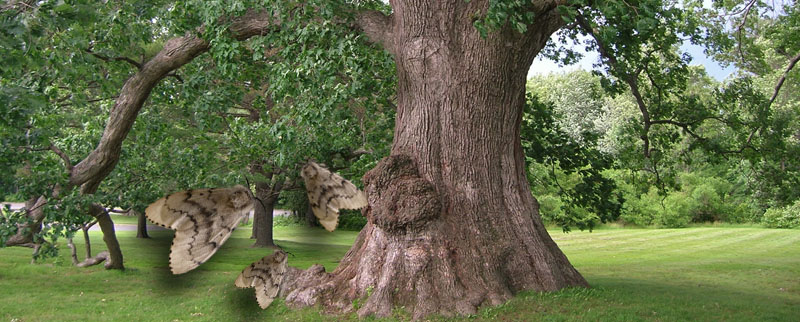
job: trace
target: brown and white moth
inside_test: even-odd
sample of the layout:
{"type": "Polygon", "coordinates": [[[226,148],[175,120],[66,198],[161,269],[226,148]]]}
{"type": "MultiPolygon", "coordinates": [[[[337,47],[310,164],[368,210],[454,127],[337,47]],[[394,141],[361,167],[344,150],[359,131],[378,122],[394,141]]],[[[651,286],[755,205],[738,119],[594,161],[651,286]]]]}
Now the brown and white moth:
{"type": "MultiPolygon", "coordinates": [[[[173,193],[154,202],[146,210],[146,216],[153,222],[176,231],[170,254],[170,266],[173,274],[182,274],[192,270],[208,260],[230,236],[239,223],[253,208],[255,197],[246,186],[238,185],[230,188],[197,189],[173,193]]],[[[308,195],[313,212],[328,231],[332,231],[338,226],[338,209],[356,209],[365,206],[367,202],[365,195],[350,182],[315,163],[310,162],[303,167],[301,174],[305,181],[308,195]]]]}
{"type": "Polygon", "coordinates": [[[355,185],[336,174],[331,172],[318,164],[314,162],[308,162],[301,171],[301,175],[304,179],[312,211],[319,220],[323,227],[329,231],[333,231],[336,227],[338,223],[339,209],[358,209],[367,205],[367,200],[364,192],[360,191],[355,185]]]}
{"type": "Polygon", "coordinates": [[[173,274],[182,274],[194,269],[209,259],[230,236],[239,223],[253,208],[253,196],[249,188],[239,185],[229,188],[197,189],[173,193],[160,199],[148,206],[145,216],[153,222],[176,231],[171,248],[170,259],[170,266],[173,274]]]}
{"type": "Polygon", "coordinates": [[[287,253],[279,250],[268,256],[267,256],[245,268],[236,279],[235,285],[240,288],[255,288],[255,291],[258,304],[263,309],[267,308],[277,296],[283,282],[284,275],[288,268],[287,257],[287,253]]]}

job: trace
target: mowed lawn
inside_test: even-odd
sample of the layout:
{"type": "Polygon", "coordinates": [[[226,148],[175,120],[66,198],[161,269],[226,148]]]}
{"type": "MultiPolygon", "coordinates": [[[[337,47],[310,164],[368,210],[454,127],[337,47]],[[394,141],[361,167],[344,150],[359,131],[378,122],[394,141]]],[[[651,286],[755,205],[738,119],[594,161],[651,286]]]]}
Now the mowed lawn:
{"type": "MultiPolygon", "coordinates": [[[[699,227],[680,229],[640,229],[602,228],[591,232],[572,232],[567,235],[556,229],[550,232],[576,267],[592,285],[592,289],[570,289],[552,293],[524,292],[500,307],[485,308],[470,320],[539,321],[589,320],[624,321],[800,321],[800,231],[738,227],[699,227]]],[[[271,250],[248,248],[252,242],[246,229],[239,229],[211,260],[190,273],[174,277],[168,270],[168,256],[172,233],[167,231],[152,232],[153,239],[136,239],[133,231],[117,232],[125,257],[126,271],[107,271],[101,267],[77,268],[71,266],[67,247],[62,247],[61,257],[30,265],[30,248],[0,248],[0,320],[37,321],[90,320],[147,321],[298,321],[344,320],[355,319],[355,314],[333,317],[322,315],[314,308],[299,310],[288,309],[280,299],[265,311],[258,307],[251,289],[238,289],[232,284],[242,268],[268,254],[271,250]]],[[[341,231],[330,233],[323,230],[298,227],[277,227],[274,232],[277,243],[293,254],[289,258],[290,265],[304,268],[319,262],[331,271],[356,237],[357,232],[341,231]]],[[[104,249],[100,232],[92,232],[92,241],[95,253],[104,249]]],[[[396,310],[393,320],[408,318],[402,310],[396,310]]],[[[83,253],[82,238],[76,238],[79,254],[83,253]]],[[[462,320],[435,317],[431,320],[462,320]]]]}

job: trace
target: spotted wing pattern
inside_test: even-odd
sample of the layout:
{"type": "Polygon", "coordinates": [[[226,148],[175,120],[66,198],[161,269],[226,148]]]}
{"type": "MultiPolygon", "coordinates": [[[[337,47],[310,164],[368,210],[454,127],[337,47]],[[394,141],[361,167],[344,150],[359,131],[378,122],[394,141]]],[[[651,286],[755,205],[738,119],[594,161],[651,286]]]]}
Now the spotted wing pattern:
{"type": "Polygon", "coordinates": [[[304,179],[311,207],[313,212],[325,229],[332,231],[336,228],[338,221],[339,209],[358,209],[367,205],[366,195],[361,191],[352,183],[333,173],[318,164],[313,162],[309,162],[303,168],[301,174],[304,179]]]}
{"type": "Polygon", "coordinates": [[[236,286],[242,288],[255,288],[255,291],[258,304],[263,309],[267,308],[278,295],[283,279],[288,267],[287,260],[287,253],[279,250],[268,256],[267,256],[245,268],[237,278],[235,282],[236,286]]]}
{"type": "Polygon", "coordinates": [[[176,231],[171,248],[170,259],[170,266],[173,274],[182,274],[192,270],[208,260],[230,236],[235,227],[253,208],[253,196],[249,189],[240,185],[229,188],[197,189],[173,193],[160,199],[148,206],[145,216],[153,222],[176,231]]]}

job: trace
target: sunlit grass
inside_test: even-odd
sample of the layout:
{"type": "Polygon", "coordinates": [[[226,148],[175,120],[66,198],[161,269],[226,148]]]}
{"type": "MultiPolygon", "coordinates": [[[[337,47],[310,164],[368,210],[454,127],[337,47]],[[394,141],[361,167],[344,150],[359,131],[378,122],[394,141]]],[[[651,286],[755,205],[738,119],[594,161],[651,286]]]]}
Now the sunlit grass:
{"type": "MultiPolygon", "coordinates": [[[[692,320],[797,321],[800,316],[800,230],[782,230],[744,227],[709,227],[678,229],[655,229],[602,227],[591,232],[573,232],[566,235],[557,229],[550,232],[575,266],[592,285],[592,289],[570,289],[552,293],[523,292],[504,305],[483,309],[469,320],[643,320],[676,321],[692,320]]],[[[280,300],[264,311],[257,306],[252,289],[237,289],[232,283],[243,267],[270,253],[269,249],[251,248],[250,232],[243,229],[238,231],[209,262],[184,275],[174,276],[169,272],[168,257],[172,231],[151,231],[152,239],[136,239],[134,230],[117,232],[125,257],[126,271],[107,271],[101,267],[77,268],[71,266],[65,246],[59,258],[30,265],[30,248],[0,248],[0,319],[30,321],[75,320],[122,320],[185,321],[259,320],[304,321],[354,319],[353,315],[332,318],[323,316],[315,309],[290,310],[280,300]]],[[[290,252],[290,265],[304,268],[319,262],[331,271],[356,237],[357,232],[341,231],[330,233],[323,230],[300,227],[276,227],[275,242],[290,252]]],[[[105,249],[100,232],[91,232],[94,253],[105,249]]],[[[82,255],[82,238],[75,238],[76,243],[82,255]]],[[[407,317],[398,309],[396,318],[407,317]]]]}

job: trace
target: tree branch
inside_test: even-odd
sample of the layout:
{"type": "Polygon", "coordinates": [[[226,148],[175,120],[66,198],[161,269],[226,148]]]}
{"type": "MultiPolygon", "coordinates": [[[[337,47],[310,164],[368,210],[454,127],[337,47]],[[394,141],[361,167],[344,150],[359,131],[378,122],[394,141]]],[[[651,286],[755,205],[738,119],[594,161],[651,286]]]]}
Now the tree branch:
{"type": "Polygon", "coordinates": [[[92,51],[92,47],[88,47],[85,51],[95,57],[102,60],[107,62],[112,61],[123,61],[128,63],[134,66],[138,69],[141,70],[143,66],[141,63],[137,62],[130,58],[122,56],[120,57],[110,57],[96,53],[92,51]]]}
{"type": "Polygon", "coordinates": [[[628,84],[635,99],[642,115],[644,124],[642,133],[640,138],[643,140],[643,150],[645,158],[650,158],[649,135],[649,130],[652,123],[649,112],[642,96],[639,90],[637,78],[632,75],[622,72],[619,67],[618,60],[609,51],[606,45],[596,34],[594,29],[586,18],[579,14],[576,18],[576,22],[594,39],[598,46],[598,50],[602,56],[608,61],[609,65],[613,68],[620,74],[620,78],[628,84]]]}
{"type": "Polygon", "coordinates": [[[66,171],[70,174],[71,174],[73,170],[73,166],[69,158],[69,156],[53,144],[52,143],[49,147],[50,151],[51,150],[60,157],[63,161],[64,162],[66,171]]]}
{"type": "Polygon", "coordinates": [[[778,81],[776,85],[772,96],[769,101],[769,106],[774,102],[778,95],[780,90],[784,83],[788,74],[800,60],[800,53],[799,53],[791,59],[788,65],[783,74],[778,81]]]}
{"type": "Polygon", "coordinates": [[[392,21],[391,16],[388,16],[379,11],[373,10],[364,10],[356,13],[356,23],[358,28],[366,34],[370,41],[381,45],[390,52],[394,52],[394,48],[390,42],[392,30],[392,21]]]}
{"type": "Polygon", "coordinates": [[[227,113],[221,112],[217,114],[224,117],[226,116],[233,117],[245,117],[249,118],[251,115],[252,114],[238,113],[227,113]]]}

